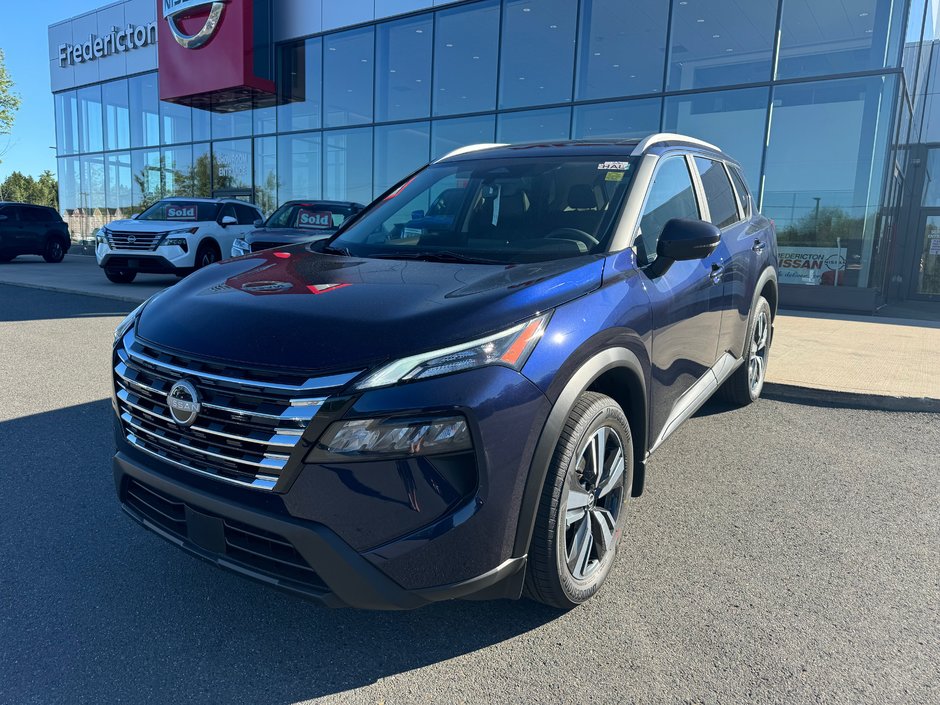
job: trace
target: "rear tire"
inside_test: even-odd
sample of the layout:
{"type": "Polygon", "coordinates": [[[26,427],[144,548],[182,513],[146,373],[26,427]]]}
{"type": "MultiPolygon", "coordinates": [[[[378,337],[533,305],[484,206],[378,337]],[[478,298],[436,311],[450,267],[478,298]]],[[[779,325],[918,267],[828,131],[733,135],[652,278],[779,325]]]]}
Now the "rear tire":
{"type": "Polygon", "coordinates": [[[60,239],[56,237],[52,237],[47,240],[44,252],[42,256],[47,263],[59,263],[65,258],[65,248],[60,239]]]}
{"type": "Polygon", "coordinates": [[[116,283],[132,283],[136,277],[137,272],[131,270],[109,269],[105,269],[105,274],[109,281],[116,283]]]}
{"type": "Polygon", "coordinates": [[[624,482],[633,475],[633,448],[630,427],[621,408],[611,397],[587,391],[578,400],[569,416],[556,447],[542,492],[529,552],[524,595],[534,600],[561,609],[571,609],[590,599],[603,585],[612,567],[622,529],[623,503],[630,493],[624,482]]]}
{"type": "Polygon", "coordinates": [[[760,396],[763,389],[772,338],[772,312],[768,301],[763,297],[759,297],[751,315],[748,327],[748,334],[744,356],[744,361],[719,390],[720,396],[735,405],[743,407],[755,402],[760,396]]]}

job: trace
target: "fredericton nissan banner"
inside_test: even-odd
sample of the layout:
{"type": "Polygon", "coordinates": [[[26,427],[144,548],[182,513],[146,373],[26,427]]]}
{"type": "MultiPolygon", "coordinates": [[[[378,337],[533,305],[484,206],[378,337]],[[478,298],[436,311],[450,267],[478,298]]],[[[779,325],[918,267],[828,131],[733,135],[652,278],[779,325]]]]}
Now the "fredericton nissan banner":
{"type": "Polygon", "coordinates": [[[271,0],[157,0],[158,6],[160,99],[218,111],[233,111],[274,102],[276,91],[274,80],[274,56],[272,38],[271,0]]]}
{"type": "Polygon", "coordinates": [[[845,272],[847,249],[840,247],[793,247],[781,246],[779,252],[778,276],[780,284],[839,285],[845,272]]]}

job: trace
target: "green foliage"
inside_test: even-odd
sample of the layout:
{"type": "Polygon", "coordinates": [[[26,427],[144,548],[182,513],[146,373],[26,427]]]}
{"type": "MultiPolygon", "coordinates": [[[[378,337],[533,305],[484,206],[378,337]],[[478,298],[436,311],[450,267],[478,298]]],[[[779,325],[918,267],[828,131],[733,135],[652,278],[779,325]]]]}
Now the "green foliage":
{"type": "Polygon", "coordinates": [[[46,169],[37,180],[31,176],[27,176],[18,171],[12,172],[0,185],[0,200],[29,203],[37,205],[49,206],[58,209],[58,183],[54,174],[46,169]]]}
{"type": "Polygon", "coordinates": [[[5,58],[3,50],[0,48],[0,135],[7,135],[11,133],[15,119],[15,115],[20,105],[21,101],[20,96],[14,92],[14,83],[5,66],[5,58]]]}
{"type": "Polygon", "coordinates": [[[861,240],[864,227],[864,219],[851,216],[839,207],[822,207],[817,214],[813,211],[777,231],[779,241],[791,245],[827,247],[836,247],[838,237],[843,245],[852,240],[861,240]]]}

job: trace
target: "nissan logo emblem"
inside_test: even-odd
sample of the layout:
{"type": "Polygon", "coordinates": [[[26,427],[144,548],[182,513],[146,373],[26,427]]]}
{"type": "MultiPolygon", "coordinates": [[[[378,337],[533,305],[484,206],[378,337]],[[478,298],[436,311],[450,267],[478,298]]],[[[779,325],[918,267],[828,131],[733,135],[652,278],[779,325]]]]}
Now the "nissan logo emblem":
{"type": "Polygon", "coordinates": [[[188,427],[192,425],[201,409],[197,390],[193,384],[185,380],[179,380],[171,387],[167,399],[170,414],[174,421],[181,426],[188,427]]]}
{"type": "Polygon", "coordinates": [[[164,17],[174,38],[179,45],[187,49],[198,49],[207,43],[214,35],[220,22],[225,5],[229,0],[162,0],[164,17]],[[183,32],[177,24],[178,19],[206,6],[211,6],[208,17],[204,25],[197,33],[190,35],[183,32]]]}

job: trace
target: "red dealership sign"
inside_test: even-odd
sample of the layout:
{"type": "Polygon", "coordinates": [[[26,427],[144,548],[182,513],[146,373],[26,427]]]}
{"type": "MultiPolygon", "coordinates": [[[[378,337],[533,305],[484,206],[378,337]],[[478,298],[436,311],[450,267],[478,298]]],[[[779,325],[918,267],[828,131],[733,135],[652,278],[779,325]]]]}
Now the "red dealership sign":
{"type": "Polygon", "coordinates": [[[167,101],[223,112],[247,109],[255,105],[273,104],[276,100],[271,12],[271,0],[156,0],[158,8],[160,99],[167,101]]]}

